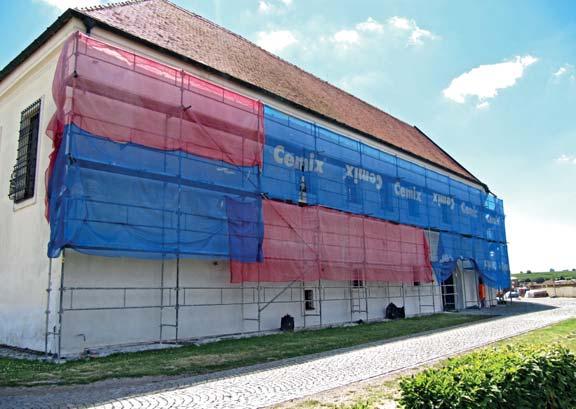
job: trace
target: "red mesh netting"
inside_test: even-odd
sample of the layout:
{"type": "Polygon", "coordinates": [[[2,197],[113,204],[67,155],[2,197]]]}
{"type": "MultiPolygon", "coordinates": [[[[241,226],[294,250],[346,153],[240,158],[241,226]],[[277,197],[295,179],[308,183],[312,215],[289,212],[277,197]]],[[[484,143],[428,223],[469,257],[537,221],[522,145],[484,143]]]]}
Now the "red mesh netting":
{"type": "Polygon", "coordinates": [[[65,125],[74,124],[86,131],[119,142],[129,142],[163,150],[179,150],[211,159],[220,160],[240,166],[262,165],[263,127],[263,106],[260,102],[196,77],[184,71],[91,38],[77,31],[65,42],[58,64],[53,83],[53,94],[57,110],[48,127],[47,134],[53,141],[53,151],[51,155],[51,166],[47,173],[47,182],[50,176],[52,164],[59,147],[65,125]]]}
{"type": "Polygon", "coordinates": [[[429,247],[423,230],[415,227],[394,224],[373,218],[345,213],[321,207],[305,207],[266,200],[263,203],[264,225],[263,262],[259,263],[230,262],[231,281],[235,283],[246,281],[287,282],[295,280],[310,281],[321,279],[334,280],[355,280],[401,282],[432,282],[432,269],[429,259],[429,247]]]}

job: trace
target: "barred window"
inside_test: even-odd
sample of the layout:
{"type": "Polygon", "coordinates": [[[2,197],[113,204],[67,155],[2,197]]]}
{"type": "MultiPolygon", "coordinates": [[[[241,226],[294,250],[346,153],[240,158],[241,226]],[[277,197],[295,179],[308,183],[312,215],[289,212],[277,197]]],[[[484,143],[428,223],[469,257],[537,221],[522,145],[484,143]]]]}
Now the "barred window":
{"type": "Polygon", "coordinates": [[[16,203],[21,202],[34,196],[36,168],[37,150],[39,129],[40,99],[24,110],[21,114],[18,144],[17,157],[11,177],[10,182],[9,198],[16,203]]]}

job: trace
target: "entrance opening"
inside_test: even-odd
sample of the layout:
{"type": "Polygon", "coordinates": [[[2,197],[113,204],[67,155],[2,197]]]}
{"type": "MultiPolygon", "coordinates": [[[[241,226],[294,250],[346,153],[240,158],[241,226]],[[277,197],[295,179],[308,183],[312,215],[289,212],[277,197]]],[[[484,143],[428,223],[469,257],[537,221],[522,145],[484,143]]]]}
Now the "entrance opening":
{"type": "Polygon", "coordinates": [[[444,311],[456,311],[456,300],[455,293],[456,289],[454,283],[454,275],[452,275],[441,284],[442,293],[443,307],[444,311]]]}

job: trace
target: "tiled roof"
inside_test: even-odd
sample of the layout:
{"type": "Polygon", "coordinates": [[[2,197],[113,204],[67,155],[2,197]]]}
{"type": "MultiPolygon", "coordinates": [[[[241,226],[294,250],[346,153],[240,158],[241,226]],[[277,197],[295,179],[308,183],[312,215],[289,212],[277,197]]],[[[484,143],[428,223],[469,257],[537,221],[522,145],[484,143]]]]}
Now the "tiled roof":
{"type": "Polygon", "coordinates": [[[264,50],[246,39],[202,17],[177,6],[165,0],[134,0],[118,3],[84,8],[77,11],[117,29],[190,59],[275,95],[346,126],[370,135],[380,140],[433,163],[473,181],[477,179],[419,130],[371,105],[264,50]]]}

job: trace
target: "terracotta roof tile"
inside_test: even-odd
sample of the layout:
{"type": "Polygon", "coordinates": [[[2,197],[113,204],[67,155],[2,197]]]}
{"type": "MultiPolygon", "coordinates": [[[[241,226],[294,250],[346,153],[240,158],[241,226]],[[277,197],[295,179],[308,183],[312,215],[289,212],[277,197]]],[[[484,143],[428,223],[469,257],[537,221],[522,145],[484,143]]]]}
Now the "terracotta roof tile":
{"type": "Polygon", "coordinates": [[[202,17],[177,6],[165,0],[135,0],[118,3],[84,8],[78,11],[127,33],[140,38],[267,91],[317,113],[372,136],[474,181],[479,181],[418,129],[399,120],[371,105],[266,51],[242,37],[202,17]]]}

